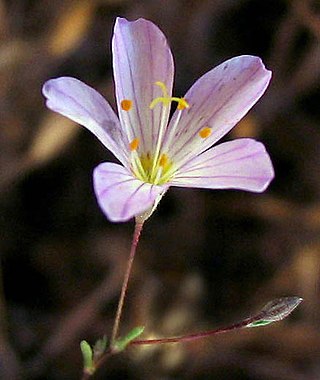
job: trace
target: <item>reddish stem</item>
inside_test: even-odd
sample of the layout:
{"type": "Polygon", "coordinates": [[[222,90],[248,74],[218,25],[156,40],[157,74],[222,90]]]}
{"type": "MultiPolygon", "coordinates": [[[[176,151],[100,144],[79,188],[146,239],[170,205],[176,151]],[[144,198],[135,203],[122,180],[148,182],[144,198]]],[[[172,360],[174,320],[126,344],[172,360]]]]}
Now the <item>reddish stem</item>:
{"type": "Polygon", "coordinates": [[[130,276],[137,246],[139,241],[139,239],[143,226],[143,221],[136,221],[135,228],[129,257],[126,271],[124,277],[123,283],[119,300],[116,314],[112,332],[111,341],[111,348],[115,342],[118,333],[121,316],[125,298],[128,286],[128,283],[130,276]]]}
{"type": "Polygon", "coordinates": [[[197,340],[219,334],[228,332],[234,330],[243,328],[247,326],[255,320],[255,318],[249,318],[241,322],[236,323],[226,327],[220,328],[215,329],[192,334],[176,337],[162,338],[158,339],[136,340],[130,342],[130,345],[147,345],[158,344],[175,343],[179,343],[197,340]]]}

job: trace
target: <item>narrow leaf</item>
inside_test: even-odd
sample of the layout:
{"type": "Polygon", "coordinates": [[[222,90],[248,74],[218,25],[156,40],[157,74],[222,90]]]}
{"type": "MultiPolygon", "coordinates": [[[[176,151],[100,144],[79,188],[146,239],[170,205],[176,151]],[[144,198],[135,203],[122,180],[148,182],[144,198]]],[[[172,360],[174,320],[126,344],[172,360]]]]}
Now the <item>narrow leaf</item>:
{"type": "Polygon", "coordinates": [[[93,354],[92,349],[88,342],[84,340],[82,342],[81,340],[80,346],[82,353],[83,359],[83,363],[84,371],[90,373],[91,375],[94,371],[93,358],[93,354]]]}
{"type": "Polygon", "coordinates": [[[95,363],[101,356],[102,356],[106,349],[107,345],[107,337],[105,336],[102,337],[104,338],[98,339],[93,348],[93,357],[95,363]]]}
{"type": "Polygon", "coordinates": [[[114,349],[119,352],[123,351],[127,346],[129,344],[143,333],[144,329],[144,326],[139,326],[134,328],[126,335],[126,336],[117,340],[114,345],[114,349]]]}

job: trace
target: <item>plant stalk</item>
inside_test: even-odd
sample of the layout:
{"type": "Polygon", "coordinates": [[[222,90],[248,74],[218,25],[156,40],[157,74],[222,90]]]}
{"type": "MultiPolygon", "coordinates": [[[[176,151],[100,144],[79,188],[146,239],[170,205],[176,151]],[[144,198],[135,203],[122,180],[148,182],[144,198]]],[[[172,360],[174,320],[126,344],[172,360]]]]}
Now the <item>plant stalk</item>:
{"type": "Polygon", "coordinates": [[[121,319],[122,311],[127,290],[130,276],[135,255],[140,236],[143,226],[143,221],[139,220],[136,220],[135,228],[133,236],[131,248],[127,265],[126,271],[125,273],[118,305],[114,323],[112,331],[111,340],[111,347],[113,346],[116,340],[118,333],[120,321],[121,319]]]}

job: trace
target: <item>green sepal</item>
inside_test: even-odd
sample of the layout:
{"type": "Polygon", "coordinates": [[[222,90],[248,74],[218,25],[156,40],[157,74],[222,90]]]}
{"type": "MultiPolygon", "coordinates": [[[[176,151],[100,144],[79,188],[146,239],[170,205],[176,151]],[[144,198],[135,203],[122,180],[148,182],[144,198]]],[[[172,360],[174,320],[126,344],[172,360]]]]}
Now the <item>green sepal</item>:
{"type": "Polygon", "coordinates": [[[104,334],[103,338],[97,340],[93,348],[93,359],[95,363],[104,353],[106,349],[107,345],[107,338],[104,334]]]}
{"type": "Polygon", "coordinates": [[[126,335],[127,336],[118,339],[114,344],[113,349],[114,349],[118,352],[120,352],[124,350],[128,345],[129,344],[143,333],[145,327],[143,326],[139,326],[134,328],[126,335]]]}
{"type": "Polygon", "coordinates": [[[91,347],[87,341],[83,340],[82,342],[81,340],[80,346],[83,358],[83,365],[84,371],[90,374],[93,374],[95,370],[95,368],[93,362],[93,352],[91,347]]]}

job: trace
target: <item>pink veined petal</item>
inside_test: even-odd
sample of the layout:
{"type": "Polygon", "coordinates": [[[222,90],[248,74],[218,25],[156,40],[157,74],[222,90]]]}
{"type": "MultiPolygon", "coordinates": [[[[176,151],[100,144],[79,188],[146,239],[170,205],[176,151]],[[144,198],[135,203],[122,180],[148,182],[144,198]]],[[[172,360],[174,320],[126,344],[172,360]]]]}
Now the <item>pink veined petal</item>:
{"type": "Polygon", "coordinates": [[[165,37],[158,27],[149,21],[142,19],[132,22],[122,18],[117,18],[115,25],[112,47],[113,53],[113,64],[116,95],[120,120],[126,131],[130,142],[135,138],[139,138],[141,150],[145,152],[154,150],[161,122],[166,126],[169,118],[170,106],[165,106],[158,104],[151,110],[149,106],[152,100],[163,95],[161,89],[155,82],[160,81],[166,85],[168,92],[168,96],[171,96],[173,83],[174,67],[173,58],[165,37]],[[124,98],[132,101],[132,108],[128,111],[124,111],[121,107],[121,102],[124,98]]]}
{"type": "Polygon", "coordinates": [[[166,191],[168,187],[162,186],[158,186],[143,182],[137,179],[124,167],[120,165],[112,163],[103,163],[94,168],[94,188],[99,205],[109,220],[116,222],[123,222],[141,214],[153,206],[157,198],[166,191]]]}
{"type": "Polygon", "coordinates": [[[174,178],[169,184],[173,186],[192,187],[218,189],[224,189],[229,188],[245,190],[255,192],[261,192],[265,190],[274,177],[274,170],[269,156],[263,144],[252,139],[247,138],[243,138],[224,143],[216,146],[203,153],[191,160],[179,170],[174,178]]]}
{"type": "Polygon", "coordinates": [[[61,78],[52,79],[46,82],[43,87],[43,94],[47,99],[46,104],[48,108],[69,118],[85,127],[93,133],[124,165],[128,165],[127,145],[126,136],[124,136],[118,118],[106,100],[95,90],[79,80],[71,77],[59,77],[61,78]]]}
{"type": "Polygon", "coordinates": [[[178,115],[177,110],[174,114],[167,131],[166,146],[163,150],[169,152],[170,156],[179,167],[191,157],[205,151],[232,129],[237,122],[244,116],[263,94],[271,78],[271,72],[266,70],[260,58],[252,56],[239,56],[225,62],[208,72],[198,79],[185,95],[190,107],[182,111],[181,118],[176,128],[174,128],[175,121],[178,115]],[[211,128],[211,135],[203,140],[198,133],[206,127],[211,128]]]}

